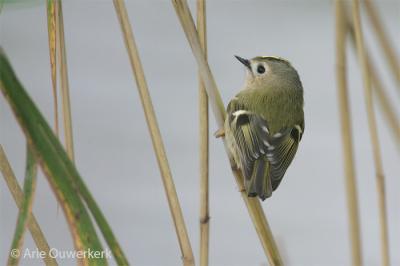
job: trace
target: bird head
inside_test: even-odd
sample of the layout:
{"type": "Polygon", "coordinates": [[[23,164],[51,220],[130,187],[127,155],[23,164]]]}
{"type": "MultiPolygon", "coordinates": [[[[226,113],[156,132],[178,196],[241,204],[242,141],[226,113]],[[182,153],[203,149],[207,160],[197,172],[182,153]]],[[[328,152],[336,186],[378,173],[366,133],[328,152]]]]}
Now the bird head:
{"type": "Polygon", "coordinates": [[[246,68],[247,71],[245,88],[255,89],[260,88],[269,87],[273,87],[278,88],[282,86],[294,85],[294,87],[301,87],[300,79],[296,71],[290,63],[290,62],[285,59],[279,57],[269,56],[261,56],[255,57],[251,59],[245,59],[239,56],[235,56],[246,68]]]}

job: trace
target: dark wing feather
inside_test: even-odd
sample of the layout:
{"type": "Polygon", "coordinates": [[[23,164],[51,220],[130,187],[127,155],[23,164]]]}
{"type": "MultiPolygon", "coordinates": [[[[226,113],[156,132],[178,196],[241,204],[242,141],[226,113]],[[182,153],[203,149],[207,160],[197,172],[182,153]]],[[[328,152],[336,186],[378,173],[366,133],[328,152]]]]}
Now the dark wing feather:
{"type": "Polygon", "coordinates": [[[302,128],[298,125],[297,125],[289,130],[284,130],[278,133],[279,139],[274,140],[273,138],[278,134],[273,135],[271,142],[274,148],[269,150],[268,148],[267,157],[271,164],[270,171],[270,177],[272,180],[272,187],[274,191],[279,185],[287,169],[291,163],[297,150],[299,142],[301,138],[302,134],[302,128]]]}
{"type": "Polygon", "coordinates": [[[266,131],[268,129],[266,121],[259,116],[249,111],[240,110],[233,114],[234,118],[232,121],[231,126],[234,137],[239,153],[240,163],[246,179],[250,179],[254,169],[254,162],[261,157],[265,155],[267,151],[264,142],[267,141],[267,132],[263,130],[263,127],[266,131]]]}

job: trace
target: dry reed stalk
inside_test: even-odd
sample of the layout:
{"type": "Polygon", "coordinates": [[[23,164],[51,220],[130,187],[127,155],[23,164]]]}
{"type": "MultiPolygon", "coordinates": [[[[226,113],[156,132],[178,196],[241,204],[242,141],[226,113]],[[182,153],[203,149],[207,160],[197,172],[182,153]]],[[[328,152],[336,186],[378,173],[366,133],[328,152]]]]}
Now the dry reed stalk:
{"type": "MultiPolygon", "coordinates": [[[[387,95],[386,90],[379,76],[377,71],[374,66],[375,64],[372,59],[368,50],[366,46],[365,48],[366,56],[369,73],[373,87],[374,91],[377,96],[379,105],[383,112],[383,114],[388,124],[394,138],[397,144],[398,151],[400,149],[400,124],[392,102],[387,95]]],[[[355,49],[355,38],[354,27],[352,21],[347,16],[347,21],[351,38],[352,44],[355,49]]]]}
{"type": "Polygon", "coordinates": [[[377,96],[378,100],[380,104],[379,105],[381,108],[393,135],[396,142],[398,150],[400,151],[400,126],[399,119],[396,114],[392,103],[386,93],[386,89],[384,87],[382,82],[373,66],[375,65],[371,61],[367,56],[367,62],[370,75],[372,83],[374,86],[375,92],[377,96]]]}
{"type": "MultiPolygon", "coordinates": [[[[224,106],[215,81],[207,62],[206,58],[202,50],[201,45],[195,25],[186,0],[172,0],[176,12],[184,31],[198,65],[203,83],[207,92],[215,119],[219,127],[223,128],[226,114],[224,106]]],[[[275,242],[259,200],[255,198],[249,198],[243,186],[243,175],[237,168],[226,144],[225,140],[223,139],[226,151],[230,161],[232,170],[238,187],[250,215],[266,255],[269,261],[270,265],[283,265],[277,246],[275,242]]]]}
{"type": "Polygon", "coordinates": [[[359,214],[357,198],[357,194],[355,174],[353,145],[351,120],[347,86],[346,65],[346,34],[347,26],[345,19],[344,9],[342,0],[336,0],[336,66],[337,84],[340,116],[341,120],[341,129],[343,148],[343,158],[345,177],[349,222],[349,227],[352,256],[352,265],[358,266],[363,264],[362,263],[359,214]]]}
{"type": "MultiPolygon", "coordinates": [[[[209,211],[209,121],[208,102],[207,93],[201,80],[200,72],[199,75],[199,123],[200,167],[200,266],[207,266],[209,261],[209,242],[210,220],[209,211]]],[[[206,4],[205,0],[197,0],[197,26],[200,42],[205,56],[207,56],[206,22],[206,4]]]]}
{"type": "Polygon", "coordinates": [[[379,106],[380,106],[386,119],[393,136],[397,144],[398,151],[400,151],[400,126],[399,119],[396,114],[392,103],[388,96],[387,97],[386,91],[380,78],[376,73],[377,73],[371,60],[367,52],[367,62],[369,73],[374,90],[377,96],[379,102],[379,106]]]}
{"type": "Polygon", "coordinates": [[[57,6],[57,1],[51,0],[47,0],[47,18],[48,30],[49,52],[50,58],[51,74],[53,94],[54,121],[54,124],[56,136],[59,136],[58,100],[57,91],[57,58],[56,60],[57,54],[57,35],[56,22],[58,14],[57,6]]]}
{"type": "Polygon", "coordinates": [[[123,0],[114,0],[114,5],[121,27],[125,43],[129,57],[132,69],[140,96],[150,134],[161,174],[163,183],[167,197],[169,206],[173,219],[175,227],[181,250],[183,263],[185,265],[194,265],[194,259],[192,250],[178,198],[172,176],[167,159],[167,157],[155,114],[145,78],[144,73],[140,59],[129,20],[125,4],[123,0]]]}
{"type": "MultiPolygon", "coordinates": [[[[13,197],[19,209],[21,209],[24,199],[24,195],[22,190],[16,178],[12,169],[5,153],[2,146],[0,144],[0,170],[13,197]]],[[[50,254],[50,248],[44,235],[33,213],[31,212],[29,217],[27,226],[37,247],[40,252],[44,252],[45,255],[43,259],[44,263],[48,266],[58,265],[55,259],[47,255],[50,254]]]]}
{"type": "Polygon", "coordinates": [[[373,157],[376,174],[377,188],[380,224],[381,236],[381,245],[382,265],[386,266],[390,264],[388,232],[387,223],[387,217],[385,193],[385,180],[380,150],[378,133],[373,103],[372,90],[372,86],[367,61],[365,48],[362,31],[360,13],[359,0],[353,0],[353,6],[352,11],[355,35],[358,57],[362,70],[365,97],[368,121],[371,138],[373,157]]]}
{"type": "Polygon", "coordinates": [[[67,153],[72,162],[74,159],[73,138],[72,125],[71,106],[70,101],[69,84],[68,77],[67,62],[65,42],[64,31],[63,17],[62,4],[62,0],[55,0],[56,9],[59,13],[56,15],[57,35],[57,44],[58,56],[60,64],[60,80],[61,84],[62,104],[64,126],[65,136],[65,144],[67,153]]]}
{"type": "Polygon", "coordinates": [[[397,82],[399,91],[400,93],[400,69],[399,60],[395,51],[392,46],[387,34],[382,23],[376,8],[370,0],[366,0],[364,1],[367,13],[369,15],[375,34],[378,38],[380,44],[384,52],[387,61],[389,66],[393,73],[397,82]]]}

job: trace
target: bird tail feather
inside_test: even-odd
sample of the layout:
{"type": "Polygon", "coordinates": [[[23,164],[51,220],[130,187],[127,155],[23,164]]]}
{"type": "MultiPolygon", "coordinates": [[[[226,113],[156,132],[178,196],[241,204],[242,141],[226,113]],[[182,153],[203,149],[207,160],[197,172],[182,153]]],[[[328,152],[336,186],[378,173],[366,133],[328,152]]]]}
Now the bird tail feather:
{"type": "Polygon", "coordinates": [[[246,179],[245,184],[246,190],[249,197],[254,197],[258,195],[262,200],[264,200],[272,195],[272,185],[271,180],[269,174],[269,163],[264,158],[260,158],[255,161],[252,174],[250,179],[246,179]]]}

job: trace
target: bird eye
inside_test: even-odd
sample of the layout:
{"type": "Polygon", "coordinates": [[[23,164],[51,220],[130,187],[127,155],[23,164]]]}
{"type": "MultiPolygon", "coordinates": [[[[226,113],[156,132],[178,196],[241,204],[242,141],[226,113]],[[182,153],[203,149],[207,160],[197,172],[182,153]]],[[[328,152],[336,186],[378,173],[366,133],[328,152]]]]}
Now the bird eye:
{"type": "Polygon", "coordinates": [[[264,66],[260,65],[257,67],[257,71],[260,75],[261,74],[265,72],[265,70],[264,66]]]}

